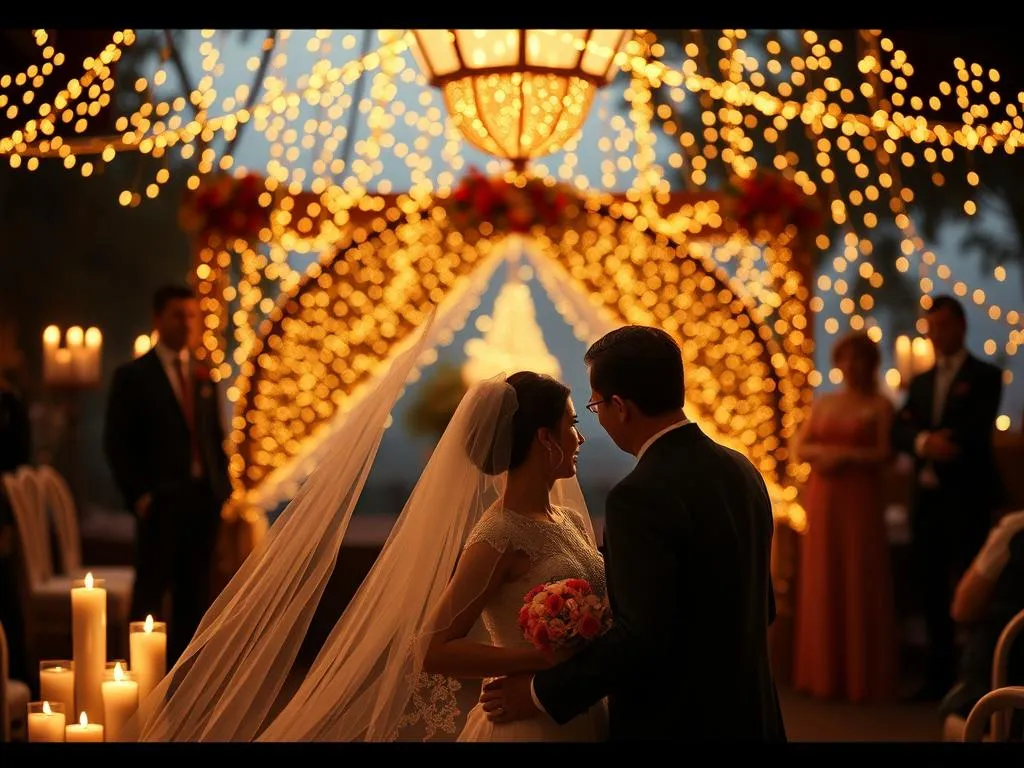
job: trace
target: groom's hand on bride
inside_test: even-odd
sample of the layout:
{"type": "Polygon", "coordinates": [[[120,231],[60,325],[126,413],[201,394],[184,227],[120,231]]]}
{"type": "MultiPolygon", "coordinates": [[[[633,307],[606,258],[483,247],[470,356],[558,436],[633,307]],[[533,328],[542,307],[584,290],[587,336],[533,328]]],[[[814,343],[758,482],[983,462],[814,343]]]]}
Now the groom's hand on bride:
{"type": "Polygon", "coordinates": [[[490,721],[496,723],[504,723],[536,717],[540,713],[533,701],[530,688],[532,675],[514,675],[492,679],[484,685],[480,700],[483,710],[490,721]]]}

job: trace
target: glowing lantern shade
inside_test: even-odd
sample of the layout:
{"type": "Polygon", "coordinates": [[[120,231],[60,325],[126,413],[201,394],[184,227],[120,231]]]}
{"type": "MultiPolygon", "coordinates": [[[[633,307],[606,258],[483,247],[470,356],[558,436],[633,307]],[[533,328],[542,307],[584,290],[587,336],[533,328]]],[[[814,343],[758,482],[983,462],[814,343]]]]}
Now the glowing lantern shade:
{"type": "Polygon", "coordinates": [[[491,154],[511,160],[519,168],[529,160],[558,150],[582,127],[597,89],[609,83],[618,69],[618,56],[632,37],[633,30],[413,30],[416,43],[412,50],[429,83],[443,90],[447,108],[465,137],[474,145],[491,154]]]}

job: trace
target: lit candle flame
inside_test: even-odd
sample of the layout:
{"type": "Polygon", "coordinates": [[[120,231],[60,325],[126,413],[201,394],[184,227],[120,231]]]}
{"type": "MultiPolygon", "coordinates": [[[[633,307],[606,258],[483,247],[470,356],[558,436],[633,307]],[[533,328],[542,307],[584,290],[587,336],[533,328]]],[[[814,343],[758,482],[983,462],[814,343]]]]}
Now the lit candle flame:
{"type": "Polygon", "coordinates": [[[94,585],[94,578],[91,572],[88,572],[84,579],[84,584],[86,589],[92,589],[94,585]]]}
{"type": "Polygon", "coordinates": [[[144,631],[147,633],[152,633],[154,628],[154,622],[153,618],[150,613],[146,618],[144,625],[144,631]]]}
{"type": "Polygon", "coordinates": [[[44,714],[48,716],[53,714],[48,701],[44,701],[42,706],[42,710],[44,714]]]}
{"type": "Polygon", "coordinates": [[[114,680],[121,683],[124,679],[124,673],[120,662],[116,662],[114,670],[114,680]]]}
{"type": "Polygon", "coordinates": [[[79,722],[80,726],[83,728],[87,727],[88,723],[86,712],[82,711],[80,715],[79,722]]]}

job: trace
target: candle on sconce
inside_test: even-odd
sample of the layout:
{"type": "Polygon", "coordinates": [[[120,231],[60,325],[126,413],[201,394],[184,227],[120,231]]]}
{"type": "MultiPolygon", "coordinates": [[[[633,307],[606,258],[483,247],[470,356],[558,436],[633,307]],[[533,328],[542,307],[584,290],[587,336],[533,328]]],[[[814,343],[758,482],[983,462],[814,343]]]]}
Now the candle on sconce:
{"type": "Polygon", "coordinates": [[[92,327],[85,330],[80,326],[71,326],[64,335],[65,345],[61,347],[61,329],[55,325],[50,325],[43,332],[43,370],[44,382],[49,385],[62,386],[92,386],[99,382],[101,370],[102,334],[98,328],[92,327]]]}
{"type": "Polygon", "coordinates": [[[895,367],[900,377],[901,381],[904,385],[908,384],[913,374],[912,344],[910,338],[905,335],[900,335],[895,339],[894,356],[895,367]]]}
{"type": "Polygon", "coordinates": [[[49,382],[54,382],[58,379],[57,362],[56,358],[60,345],[61,334],[59,328],[54,325],[50,325],[43,331],[43,373],[44,381],[49,382]]]}
{"type": "Polygon", "coordinates": [[[104,740],[104,728],[102,724],[94,723],[89,722],[86,712],[81,711],[78,723],[66,726],[65,729],[65,741],[71,743],[102,743],[104,740]]]}
{"type": "Polygon", "coordinates": [[[69,660],[45,660],[40,662],[40,698],[54,704],[61,704],[64,712],[71,712],[75,711],[74,663],[69,660]]]}
{"type": "Polygon", "coordinates": [[[46,742],[64,742],[66,724],[64,703],[44,701],[30,702],[28,706],[28,741],[37,743],[46,742]]]}
{"type": "Polygon", "coordinates": [[[90,571],[83,579],[76,579],[71,590],[73,658],[75,666],[75,706],[78,711],[88,713],[93,722],[103,723],[103,710],[102,685],[106,661],[106,644],[107,626],[106,607],[107,597],[102,580],[96,580],[90,571]]]}
{"type": "Polygon", "coordinates": [[[81,327],[76,325],[67,329],[65,336],[66,348],[70,352],[71,372],[71,377],[72,381],[80,381],[85,380],[87,364],[87,353],[84,347],[84,331],[81,327]]]}
{"type": "Polygon", "coordinates": [[[85,381],[89,383],[97,383],[100,378],[100,365],[102,350],[102,333],[98,328],[90,327],[85,332],[84,340],[86,357],[85,374],[85,381]]]}
{"type": "Polygon", "coordinates": [[[139,686],[132,674],[124,668],[122,661],[113,662],[113,669],[108,669],[102,684],[102,691],[104,711],[105,740],[113,742],[119,741],[124,728],[139,706],[139,686]]]}
{"type": "Polygon", "coordinates": [[[930,369],[935,363],[934,349],[930,340],[924,337],[914,337],[912,344],[913,369],[914,375],[918,375],[930,369]]]}
{"type": "Polygon", "coordinates": [[[133,348],[133,357],[138,358],[146,354],[152,347],[150,336],[144,334],[136,337],[133,348]]]}
{"type": "Polygon", "coordinates": [[[73,372],[73,356],[71,350],[63,347],[56,350],[54,357],[55,363],[55,377],[52,383],[62,385],[70,384],[74,379],[73,372]]]}
{"type": "Polygon", "coordinates": [[[140,702],[144,701],[146,697],[166,675],[167,626],[165,622],[157,622],[148,614],[145,621],[131,622],[129,626],[130,667],[138,684],[138,693],[140,702]]]}

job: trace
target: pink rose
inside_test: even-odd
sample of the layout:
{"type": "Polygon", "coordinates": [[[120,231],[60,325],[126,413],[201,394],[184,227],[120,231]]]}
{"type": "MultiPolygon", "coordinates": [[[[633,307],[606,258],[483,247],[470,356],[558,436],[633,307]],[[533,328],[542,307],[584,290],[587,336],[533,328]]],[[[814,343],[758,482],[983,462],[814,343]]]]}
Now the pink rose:
{"type": "Polygon", "coordinates": [[[587,580],[575,578],[567,579],[564,585],[569,589],[580,593],[590,592],[591,586],[587,580]]]}
{"type": "Polygon", "coordinates": [[[551,621],[547,626],[548,634],[552,640],[557,640],[565,636],[568,628],[564,622],[556,619],[551,621]]]}
{"type": "Polygon", "coordinates": [[[524,599],[524,602],[529,602],[533,600],[537,595],[544,591],[544,585],[537,585],[527,592],[523,599],[524,599]]]}
{"type": "Polygon", "coordinates": [[[524,605],[519,612],[518,618],[518,622],[520,629],[525,629],[528,624],[530,619],[530,615],[529,606],[524,605]]]}
{"type": "Polygon", "coordinates": [[[545,604],[548,611],[552,614],[558,614],[563,609],[565,602],[561,596],[557,594],[552,594],[548,596],[545,604]]]}

